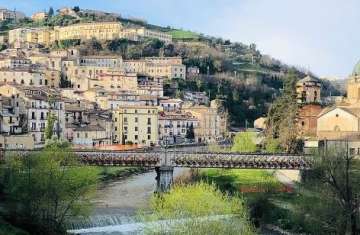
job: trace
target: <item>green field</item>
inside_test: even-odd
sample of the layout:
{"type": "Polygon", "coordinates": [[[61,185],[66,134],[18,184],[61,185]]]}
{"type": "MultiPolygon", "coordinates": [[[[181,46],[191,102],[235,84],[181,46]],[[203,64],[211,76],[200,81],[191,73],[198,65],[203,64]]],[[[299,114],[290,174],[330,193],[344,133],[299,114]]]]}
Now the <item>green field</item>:
{"type": "Polygon", "coordinates": [[[230,170],[208,169],[201,172],[201,178],[206,181],[214,183],[221,189],[233,192],[240,191],[247,191],[265,189],[278,189],[283,185],[273,176],[272,172],[265,170],[230,170]]]}
{"type": "Polygon", "coordinates": [[[173,39],[192,39],[197,40],[199,37],[200,36],[196,33],[190,31],[180,30],[173,30],[168,33],[171,35],[172,35],[173,39]]]}

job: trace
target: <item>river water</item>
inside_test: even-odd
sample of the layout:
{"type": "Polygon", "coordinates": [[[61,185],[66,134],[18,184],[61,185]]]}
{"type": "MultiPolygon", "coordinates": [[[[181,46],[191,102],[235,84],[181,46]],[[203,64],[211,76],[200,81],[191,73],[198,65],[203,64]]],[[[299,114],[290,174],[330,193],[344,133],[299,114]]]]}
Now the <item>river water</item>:
{"type": "MultiPolygon", "coordinates": [[[[125,179],[122,179],[105,184],[98,189],[96,197],[94,201],[95,207],[89,219],[88,218],[80,219],[71,223],[68,229],[78,229],[98,227],[111,227],[111,233],[105,231],[93,233],[80,233],[83,234],[94,234],[98,235],[103,234],[124,234],[119,232],[114,232],[113,230],[117,225],[126,224],[131,224],[137,222],[136,214],[140,210],[146,210],[148,207],[149,200],[154,193],[156,188],[156,181],[155,179],[156,175],[155,170],[143,174],[135,175],[125,179]]],[[[174,168],[174,178],[189,170],[190,169],[178,168],[174,168]]]]}

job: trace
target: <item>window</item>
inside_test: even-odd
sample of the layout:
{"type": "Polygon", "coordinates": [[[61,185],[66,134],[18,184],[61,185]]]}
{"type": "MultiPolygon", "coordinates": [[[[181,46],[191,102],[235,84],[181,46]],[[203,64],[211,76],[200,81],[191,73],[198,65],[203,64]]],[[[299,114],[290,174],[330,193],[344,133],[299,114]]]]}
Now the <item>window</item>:
{"type": "Polygon", "coordinates": [[[124,123],[127,123],[128,121],[127,117],[124,117],[124,123]]]}
{"type": "Polygon", "coordinates": [[[80,138],[80,133],[77,133],[77,138],[80,138]]]}
{"type": "Polygon", "coordinates": [[[151,127],[148,127],[147,129],[147,133],[150,134],[151,134],[151,127]]]}
{"type": "Polygon", "coordinates": [[[85,132],[85,138],[88,138],[88,134],[89,133],[85,132]]]}
{"type": "Polygon", "coordinates": [[[31,116],[34,121],[35,118],[35,112],[32,112],[32,116],[31,116]]]}
{"type": "Polygon", "coordinates": [[[355,148],[350,148],[350,155],[355,155],[355,148]]]}
{"type": "Polygon", "coordinates": [[[135,131],[138,131],[138,127],[135,127],[135,131]]]}
{"type": "Polygon", "coordinates": [[[138,117],[135,117],[135,123],[138,123],[138,117]]]}
{"type": "Polygon", "coordinates": [[[138,140],[138,135],[135,135],[134,138],[136,140],[138,140]]]}
{"type": "Polygon", "coordinates": [[[148,135],[148,140],[151,140],[151,135],[148,135]]]}
{"type": "Polygon", "coordinates": [[[150,125],[151,125],[151,118],[148,118],[147,124],[150,125]]]}
{"type": "Polygon", "coordinates": [[[117,127],[115,126],[114,130],[117,131],[117,127]]]}

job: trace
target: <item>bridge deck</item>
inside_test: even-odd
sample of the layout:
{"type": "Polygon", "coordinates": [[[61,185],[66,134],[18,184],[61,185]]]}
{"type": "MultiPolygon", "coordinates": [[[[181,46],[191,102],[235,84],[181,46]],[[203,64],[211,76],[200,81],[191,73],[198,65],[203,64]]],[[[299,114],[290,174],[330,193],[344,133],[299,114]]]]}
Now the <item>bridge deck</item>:
{"type": "MultiPolygon", "coordinates": [[[[135,166],[148,167],[169,166],[176,167],[199,168],[226,168],[249,169],[291,169],[298,170],[311,168],[312,164],[312,157],[307,155],[272,154],[256,153],[226,153],[204,152],[196,152],[170,151],[166,153],[157,151],[150,152],[140,151],[129,151],[125,152],[115,151],[97,151],[78,150],[70,152],[78,156],[81,162],[88,165],[109,166],[135,166]]],[[[6,151],[6,153],[11,153],[25,156],[37,151],[6,151]]]]}

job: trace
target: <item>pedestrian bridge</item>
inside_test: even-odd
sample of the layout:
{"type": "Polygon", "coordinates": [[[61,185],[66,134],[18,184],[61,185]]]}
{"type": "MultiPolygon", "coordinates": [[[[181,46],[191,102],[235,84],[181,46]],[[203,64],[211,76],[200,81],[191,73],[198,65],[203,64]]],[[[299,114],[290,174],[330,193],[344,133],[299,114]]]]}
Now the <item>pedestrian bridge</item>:
{"type": "MultiPolygon", "coordinates": [[[[254,153],[235,153],[213,152],[200,152],[178,151],[96,151],[74,150],[70,152],[77,156],[80,162],[86,165],[99,166],[139,167],[156,168],[157,176],[158,191],[167,191],[170,187],[173,181],[172,177],[174,167],[195,168],[216,168],[239,169],[275,169],[306,170],[311,169],[313,162],[312,156],[308,155],[278,154],[254,153]]],[[[4,151],[7,153],[25,156],[37,151],[4,151]]],[[[4,156],[4,153],[0,155],[4,156]]]]}

